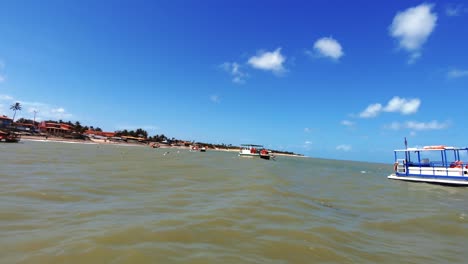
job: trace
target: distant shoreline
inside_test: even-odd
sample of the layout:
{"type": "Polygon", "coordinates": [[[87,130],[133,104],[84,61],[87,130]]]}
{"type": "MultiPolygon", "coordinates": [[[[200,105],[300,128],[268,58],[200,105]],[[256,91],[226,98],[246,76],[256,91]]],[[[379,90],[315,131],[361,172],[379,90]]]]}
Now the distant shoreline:
{"type": "MultiPolygon", "coordinates": [[[[71,139],[59,137],[50,136],[46,138],[42,136],[28,136],[24,135],[20,137],[22,141],[48,142],[69,143],[81,144],[102,145],[107,145],[126,146],[147,147],[151,147],[147,144],[143,143],[127,143],[107,141],[98,141],[75,139],[71,139]]],[[[172,146],[164,144],[159,144],[160,148],[183,149],[190,150],[190,147],[186,146],[172,146]]],[[[300,157],[306,157],[302,155],[272,152],[273,155],[277,156],[300,157]]],[[[208,148],[208,151],[214,151],[235,152],[239,152],[239,149],[230,149],[208,148]]]]}

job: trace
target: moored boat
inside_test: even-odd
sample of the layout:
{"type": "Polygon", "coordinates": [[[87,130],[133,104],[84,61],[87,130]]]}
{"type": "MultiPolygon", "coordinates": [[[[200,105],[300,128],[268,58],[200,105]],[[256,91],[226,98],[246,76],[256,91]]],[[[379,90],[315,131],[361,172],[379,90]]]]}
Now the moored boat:
{"type": "Polygon", "coordinates": [[[0,142],[5,143],[17,143],[20,141],[21,137],[21,135],[14,132],[7,132],[0,130],[0,142]]]}
{"type": "Polygon", "coordinates": [[[270,154],[272,153],[266,149],[261,145],[249,144],[241,144],[239,155],[241,157],[251,157],[249,158],[257,157],[268,160],[274,157],[270,154]]]}
{"type": "Polygon", "coordinates": [[[463,186],[468,186],[468,162],[461,161],[461,156],[467,157],[468,153],[468,148],[461,148],[438,145],[436,146],[426,146],[422,148],[408,148],[394,151],[395,162],[393,168],[395,172],[388,176],[388,179],[431,183],[444,185],[463,186]]]}

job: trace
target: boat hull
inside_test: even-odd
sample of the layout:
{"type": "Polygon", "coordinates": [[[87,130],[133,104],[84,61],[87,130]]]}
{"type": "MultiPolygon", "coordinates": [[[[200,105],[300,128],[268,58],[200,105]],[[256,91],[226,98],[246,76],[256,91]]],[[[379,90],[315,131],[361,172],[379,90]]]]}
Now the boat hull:
{"type": "Polygon", "coordinates": [[[1,138],[0,143],[17,143],[21,140],[17,139],[2,139],[1,138]]]}
{"type": "Polygon", "coordinates": [[[427,183],[443,185],[458,186],[468,186],[468,177],[458,177],[461,179],[457,179],[453,177],[448,178],[438,177],[433,177],[411,176],[399,176],[395,174],[392,174],[387,177],[388,179],[415,182],[423,182],[427,183]]]}

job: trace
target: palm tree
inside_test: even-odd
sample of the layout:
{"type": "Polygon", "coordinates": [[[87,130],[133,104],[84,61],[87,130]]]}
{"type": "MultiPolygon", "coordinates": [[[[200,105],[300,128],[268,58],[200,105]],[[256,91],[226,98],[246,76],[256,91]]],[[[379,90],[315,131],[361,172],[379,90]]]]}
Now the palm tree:
{"type": "Polygon", "coordinates": [[[11,105],[10,109],[14,111],[13,121],[13,123],[15,118],[16,112],[17,111],[19,110],[20,112],[22,108],[19,102],[14,103],[16,104],[11,105]]]}

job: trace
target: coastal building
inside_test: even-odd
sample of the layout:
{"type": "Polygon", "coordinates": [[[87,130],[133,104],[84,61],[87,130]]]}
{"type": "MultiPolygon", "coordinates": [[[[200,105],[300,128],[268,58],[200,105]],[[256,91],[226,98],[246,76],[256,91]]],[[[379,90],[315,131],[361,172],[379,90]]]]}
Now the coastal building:
{"type": "Polygon", "coordinates": [[[73,132],[75,126],[68,124],[63,123],[47,122],[44,121],[39,124],[39,130],[44,133],[48,133],[54,135],[60,135],[69,134],[73,132]]]}
{"type": "Polygon", "coordinates": [[[111,137],[115,137],[116,132],[108,132],[100,131],[90,130],[86,130],[84,133],[84,134],[89,135],[104,137],[111,138],[111,137]]]}
{"type": "Polygon", "coordinates": [[[25,123],[20,123],[14,122],[16,129],[20,131],[31,132],[35,132],[36,130],[36,126],[33,125],[35,124],[25,123]]]}
{"type": "Polygon", "coordinates": [[[147,139],[143,137],[139,137],[125,136],[121,136],[121,138],[125,141],[130,143],[145,142],[146,140],[147,139]]]}
{"type": "Polygon", "coordinates": [[[7,117],[8,116],[3,115],[1,116],[0,117],[0,128],[4,128],[9,127],[12,125],[13,121],[12,119],[7,117]]]}

